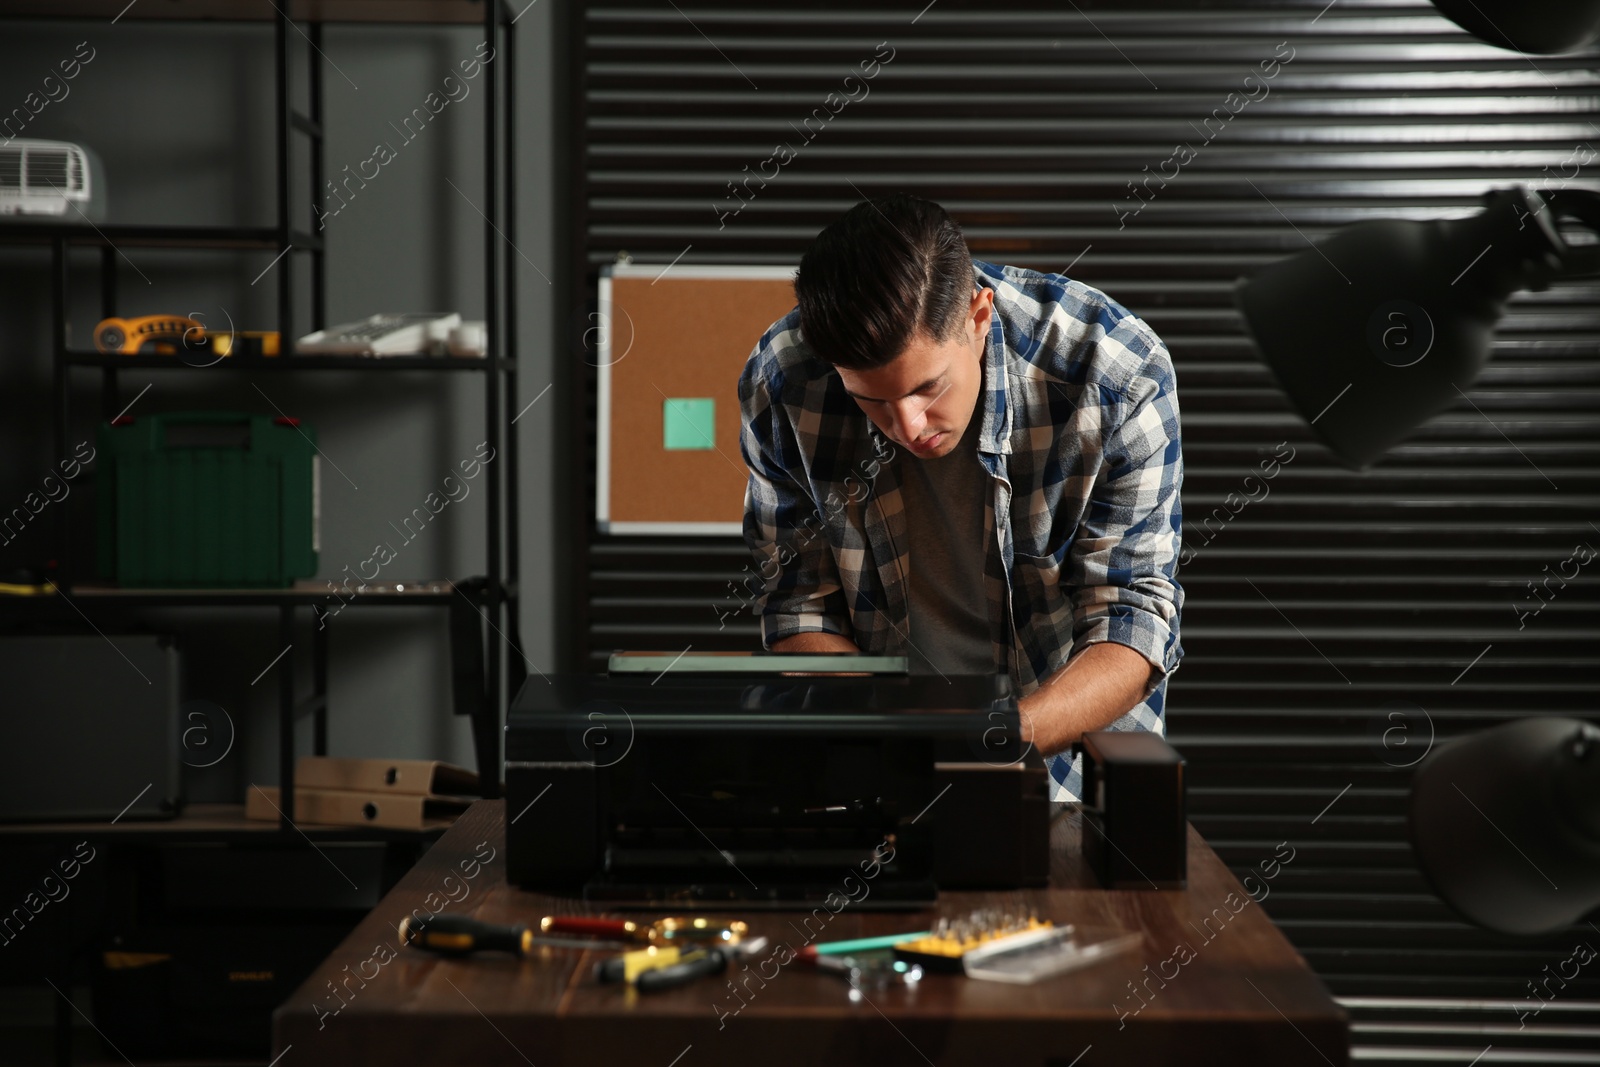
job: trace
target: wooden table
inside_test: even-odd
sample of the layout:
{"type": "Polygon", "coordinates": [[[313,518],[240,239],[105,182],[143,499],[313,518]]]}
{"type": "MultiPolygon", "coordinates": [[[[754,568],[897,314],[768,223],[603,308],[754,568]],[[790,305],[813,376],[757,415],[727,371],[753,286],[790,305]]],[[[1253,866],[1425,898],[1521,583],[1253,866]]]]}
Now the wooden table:
{"type": "MultiPolygon", "coordinates": [[[[825,1065],[843,1064],[1038,1067],[1157,1064],[1344,1067],[1348,1062],[1347,1018],[1315,975],[1192,826],[1189,832],[1189,887],[1183,891],[1108,891],[1097,888],[1079,853],[1080,814],[1067,808],[1053,827],[1052,887],[1023,894],[1043,918],[1142,931],[1140,951],[1027,987],[932,974],[916,986],[877,992],[854,1004],[843,980],[791,965],[753,963],[737,997],[725,976],[646,996],[592,980],[595,951],[546,948],[527,961],[494,954],[449,961],[398,944],[397,922],[414,910],[465,914],[496,923],[530,922],[550,913],[598,913],[583,902],[513,889],[504,880],[504,801],[481,801],[466,813],[274,1016],[275,1062],[282,1067],[363,1063],[529,1067],[589,1064],[701,1067],[708,1064],[825,1065]]],[[[822,941],[925,928],[932,913],[854,911],[847,906],[828,918],[822,941]]],[[[752,932],[801,948],[803,913],[749,913],[752,932]]],[[[966,892],[943,895],[939,910],[954,914],[1016,895],[966,892]]],[[[1260,858],[1275,875],[1292,849],[1260,858]]]]}

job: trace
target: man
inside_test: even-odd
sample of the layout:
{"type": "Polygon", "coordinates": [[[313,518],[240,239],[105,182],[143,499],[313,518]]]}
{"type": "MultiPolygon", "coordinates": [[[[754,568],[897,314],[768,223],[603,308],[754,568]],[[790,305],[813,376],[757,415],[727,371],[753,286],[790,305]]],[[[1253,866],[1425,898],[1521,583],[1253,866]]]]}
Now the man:
{"type": "Polygon", "coordinates": [[[1164,728],[1165,682],[1180,660],[1179,625],[1183,594],[1175,576],[1180,545],[1182,460],[1174,372],[1164,343],[1145,323],[1099,291],[1061,276],[972,260],[959,227],[936,203],[899,194],[857,205],[820,233],[802,259],[795,281],[797,307],[766,331],[741,375],[742,451],[750,471],[743,528],[765,586],[755,601],[765,646],[773,650],[910,655],[916,669],[945,675],[1008,672],[1019,695],[1023,736],[1048,757],[1057,801],[1081,797],[1081,766],[1060,754],[1087,730],[1164,728]]]}

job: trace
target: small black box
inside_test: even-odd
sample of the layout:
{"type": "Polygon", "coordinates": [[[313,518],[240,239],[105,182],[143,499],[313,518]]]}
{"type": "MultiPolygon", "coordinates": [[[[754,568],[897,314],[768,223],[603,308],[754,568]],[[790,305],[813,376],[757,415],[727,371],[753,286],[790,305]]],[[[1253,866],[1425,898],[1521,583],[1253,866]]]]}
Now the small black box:
{"type": "Polygon", "coordinates": [[[1084,787],[1082,844],[1084,857],[1104,887],[1122,889],[1169,889],[1186,887],[1187,839],[1185,761],[1159,734],[1142,731],[1099,731],[1087,733],[1082,738],[1084,787]]]}
{"type": "Polygon", "coordinates": [[[1022,759],[1004,764],[971,760],[935,763],[938,804],[929,808],[927,819],[933,826],[934,876],[940,889],[1009,889],[1048,886],[1049,877],[1051,805],[1049,799],[1049,773],[1037,751],[1030,749],[1022,759]]]}
{"type": "Polygon", "coordinates": [[[6,744],[0,747],[0,822],[135,820],[172,817],[178,809],[182,788],[181,661],[176,639],[168,635],[112,632],[108,634],[9,633],[0,638],[0,676],[5,679],[6,744]]]}

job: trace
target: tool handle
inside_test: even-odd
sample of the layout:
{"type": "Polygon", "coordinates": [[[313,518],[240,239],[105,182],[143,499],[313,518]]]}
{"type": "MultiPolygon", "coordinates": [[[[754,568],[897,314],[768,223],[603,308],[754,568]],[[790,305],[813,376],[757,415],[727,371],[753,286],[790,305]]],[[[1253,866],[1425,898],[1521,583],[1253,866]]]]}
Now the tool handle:
{"type": "Polygon", "coordinates": [[[544,932],[581,934],[636,939],[640,938],[640,932],[636,924],[625,920],[617,920],[570,916],[552,916],[542,919],[541,928],[544,932]]]}
{"type": "Polygon", "coordinates": [[[712,948],[702,954],[696,953],[678,963],[665,967],[649,970],[639,974],[634,981],[635,988],[641,993],[663,990],[681,985],[700,977],[720,973],[727,965],[729,953],[722,949],[712,948]]]}
{"type": "Polygon", "coordinates": [[[640,974],[653,969],[666,967],[678,963],[682,955],[676,946],[661,947],[651,946],[627,951],[619,956],[600,961],[595,967],[594,974],[597,982],[605,983],[622,982],[634,982],[640,974]]]}
{"type": "Polygon", "coordinates": [[[820,943],[806,946],[821,955],[846,955],[862,952],[892,948],[899,943],[915,940],[929,936],[929,931],[922,931],[820,943]]]}
{"type": "Polygon", "coordinates": [[[406,917],[399,926],[402,939],[413,946],[448,955],[463,955],[477,951],[503,951],[521,955],[532,938],[526,925],[506,925],[489,923],[457,915],[435,915],[425,919],[406,917]]]}

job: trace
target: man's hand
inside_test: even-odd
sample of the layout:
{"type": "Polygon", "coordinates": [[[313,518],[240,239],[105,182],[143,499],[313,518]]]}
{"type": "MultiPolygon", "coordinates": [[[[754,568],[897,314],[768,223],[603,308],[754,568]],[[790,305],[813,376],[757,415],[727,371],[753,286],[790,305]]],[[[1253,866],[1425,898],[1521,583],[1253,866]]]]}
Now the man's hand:
{"type": "Polygon", "coordinates": [[[1105,640],[1088,646],[1048,679],[1038,690],[1018,700],[1023,740],[1032,742],[1042,755],[1054,755],[1081,738],[1084,732],[1102,729],[1138,704],[1154,668],[1142,655],[1127,646],[1105,640]]]}
{"type": "Polygon", "coordinates": [[[852,640],[841,635],[817,632],[806,632],[792,635],[773,643],[770,650],[776,652],[802,653],[808,652],[844,653],[859,655],[860,651],[852,640]]]}
{"type": "MultiPolygon", "coordinates": [[[[810,632],[793,635],[775,642],[770,649],[774,652],[801,653],[811,652],[861,654],[854,642],[839,635],[815,632],[810,632]]],[[[861,676],[866,672],[792,671],[782,673],[786,677],[809,676],[861,676]]]]}

